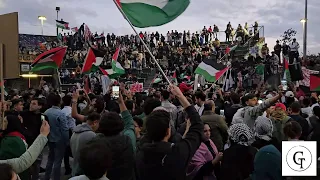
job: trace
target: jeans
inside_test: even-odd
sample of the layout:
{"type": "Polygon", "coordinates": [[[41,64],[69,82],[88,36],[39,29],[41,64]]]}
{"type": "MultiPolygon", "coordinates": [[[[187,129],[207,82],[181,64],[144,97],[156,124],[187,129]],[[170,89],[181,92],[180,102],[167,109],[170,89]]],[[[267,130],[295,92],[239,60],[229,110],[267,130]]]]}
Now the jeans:
{"type": "Polygon", "coordinates": [[[50,180],[51,174],[53,170],[53,176],[52,180],[60,180],[61,174],[61,166],[64,155],[67,145],[65,142],[48,142],[49,149],[49,153],[48,160],[46,167],[45,178],[44,180],[50,180]]]}

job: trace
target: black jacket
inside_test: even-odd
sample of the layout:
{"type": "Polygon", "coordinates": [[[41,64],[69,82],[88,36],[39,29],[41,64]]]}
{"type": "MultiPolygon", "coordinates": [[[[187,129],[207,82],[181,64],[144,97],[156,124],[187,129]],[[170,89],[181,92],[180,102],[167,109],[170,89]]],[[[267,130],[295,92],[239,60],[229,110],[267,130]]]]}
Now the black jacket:
{"type": "Polygon", "coordinates": [[[167,142],[162,142],[146,143],[142,145],[141,149],[137,152],[136,161],[137,172],[137,176],[139,180],[178,180],[186,178],[186,169],[189,162],[200,145],[203,132],[203,124],[200,118],[198,113],[193,106],[191,106],[185,109],[190,118],[191,124],[189,131],[184,139],[179,142],[175,144],[167,142]]]}
{"type": "Polygon", "coordinates": [[[134,163],[134,154],[131,141],[129,137],[121,134],[116,136],[107,137],[101,134],[99,134],[93,141],[97,140],[105,142],[110,147],[112,154],[112,164],[110,169],[108,169],[107,177],[112,180],[114,179],[119,180],[135,180],[134,163]]]}
{"type": "Polygon", "coordinates": [[[257,153],[257,149],[251,146],[246,146],[235,144],[236,145],[231,145],[231,147],[225,150],[223,154],[223,158],[221,162],[221,179],[224,180],[243,180],[249,177],[252,172],[253,172],[254,168],[254,162],[255,154],[257,153]]]}
{"type": "Polygon", "coordinates": [[[40,133],[40,129],[42,124],[41,117],[41,113],[36,113],[29,111],[23,111],[25,112],[21,112],[20,114],[23,119],[23,125],[25,129],[24,135],[26,138],[27,143],[30,147],[31,145],[40,133]]]}
{"type": "Polygon", "coordinates": [[[307,140],[307,138],[309,134],[309,124],[307,120],[301,116],[299,115],[290,115],[290,116],[292,119],[293,120],[299,123],[302,128],[302,135],[300,136],[300,140],[307,140]]]}
{"type": "Polygon", "coordinates": [[[227,125],[230,126],[234,115],[237,111],[239,109],[243,107],[239,104],[233,104],[231,107],[225,108],[225,112],[224,113],[227,125]]]}

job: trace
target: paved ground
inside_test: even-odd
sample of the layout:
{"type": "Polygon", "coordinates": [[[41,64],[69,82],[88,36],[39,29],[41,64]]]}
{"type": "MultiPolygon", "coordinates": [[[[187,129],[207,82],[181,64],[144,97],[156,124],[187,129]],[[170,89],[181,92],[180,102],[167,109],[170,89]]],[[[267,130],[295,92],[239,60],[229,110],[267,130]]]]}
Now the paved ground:
{"type": "MultiPolygon", "coordinates": [[[[44,151],[43,152],[43,159],[41,165],[42,168],[45,168],[47,163],[48,155],[49,152],[48,147],[45,147],[44,151]]],[[[61,170],[61,180],[67,180],[72,176],[70,175],[66,176],[64,175],[65,171],[64,164],[62,161],[61,170]]],[[[41,173],[40,175],[40,179],[43,179],[45,174],[46,173],[41,173]]],[[[70,165],[72,166],[73,159],[71,157],[70,160],[70,165]]]]}

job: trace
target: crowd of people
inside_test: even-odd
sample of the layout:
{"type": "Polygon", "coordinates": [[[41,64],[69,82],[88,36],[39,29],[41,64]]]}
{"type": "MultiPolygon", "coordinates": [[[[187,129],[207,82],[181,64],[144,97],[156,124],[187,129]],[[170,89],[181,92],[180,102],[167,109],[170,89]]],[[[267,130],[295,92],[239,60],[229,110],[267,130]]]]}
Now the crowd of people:
{"type": "MultiPolygon", "coordinates": [[[[100,66],[106,69],[110,68],[112,56],[119,45],[121,45],[121,52],[118,60],[125,69],[138,69],[155,67],[154,63],[149,54],[144,47],[139,37],[134,35],[130,35],[118,36],[112,33],[103,34],[91,33],[90,30],[85,31],[86,24],[82,24],[78,31],[74,33],[65,33],[63,32],[58,35],[58,40],[52,40],[52,37],[43,38],[24,35],[20,35],[20,49],[21,53],[27,53],[36,55],[44,51],[60,45],[68,45],[68,50],[61,66],[60,77],[69,80],[66,82],[74,83],[78,82],[77,77],[78,73],[81,69],[87,52],[87,41],[90,41],[92,46],[101,50],[105,51],[106,55],[100,66]],[[88,38],[86,33],[89,33],[88,38]]],[[[223,57],[226,52],[226,46],[230,47],[234,46],[240,41],[242,45],[255,35],[255,40],[259,39],[258,23],[256,22],[251,29],[246,22],[243,27],[239,24],[237,29],[234,29],[229,22],[225,30],[228,44],[221,46],[218,37],[219,32],[219,27],[215,25],[207,27],[206,26],[200,31],[193,33],[189,31],[178,32],[177,30],[168,31],[166,35],[158,32],[146,33],[148,32],[140,32],[139,35],[149,47],[152,53],[158,60],[168,62],[164,69],[173,70],[175,66],[173,65],[181,64],[184,66],[190,66],[195,67],[200,63],[202,59],[209,55],[217,59],[223,57]]]]}
{"type": "MultiPolygon", "coordinates": [[[[41,162],[48,156],[42,180],[60,180],[63,173],[73,180],[90,180],[94,179],[107,180],[191,179],[234,180],[276,180],[281,179],[294,180],[300,177],[281,177],[281,141],[316,141],[320,144],[320,97],[316,92],[304,93],[292,83],[287,90],[280,86],[274,89],[263,82],[251,83],[252,79],[250,67],[260,63],[266,64],[266,59],[271,59],[281,65],[280,54],[296,57],[300,45],[295,41],[289,45],[277,43],[271,56],[266,44],[261,50],[265,58],[249,58],[245,62],[240,59],[234,60],[232,52],[228,59],[232,60],[232,73],[236,82],[232,88],[224,89],[218,85],[200,86],[195,90],[192,83],[195,68],[206,58],[218,61],[226,52],[220,45],[218,38],[219,28],[215,25],[196,33],[169,31],[166,36],[157,32],[149,34],[141,32],[138,37],[133,35],[122,36],[87,33],[84,23],[75,34],[58,34],[59,41],[42,42],[43,49],[29,49],[22,45],[20,51],[35,54],[60,45],[68,45],[68,51],[60,71],[61,83],[70,84],[82,81],[81,69],[88,46],[86,41],[90,41],[90,46],[107,52],[100,67],[107,69],[111,67],[110,61],[116,48],[121,44],[121,52],[118,60],[126,70],[128,76],[133,69],[152,68],[156,67],[142,44],[140,37],[147,44],[155,57],[161,61],[167,61],[169,65],[161,65],[169,77],[174,73],[178,78],[177,85],[165,85],[147,89],[144,93],[133,93],[123,83],[113,82],[103,96],[100,91],[87,92],[83,89],[77,88],[62,93],[48,86],[42,79],[39,88],[26,90],[10,90],[5,102],[0,104],[0,108],[5,118],[1,119],[0,154],[0,173],[4,180],[18,179],[25,180],[36,180],[40,178],[41,162]],[[114,92],[112,86],[119,86],[119,92],[114,92]],[[46,145],[50,153],[43,153],[46,145]]],[[[259,27],[257,21],[251,31],[247,24],[234,29],[229,22],[225,31],[229,47],[236,45],[243,46],[250,38],[254,43],[259,41],[259,27]]]]}
{"type": "Polygon", "coordinates": [[[178,86],[171,85],[167,88],[157,89],[149,89],[147,95],[138,93],[134,94],[127,90],[123,84],[119,84],[120,94],[118,98],[114,96],[112,91],[103,96],[78,89],[73,93],[64,94],[56,92],[46,92],[42,87],[23,92],[23,98],[19,97],[20,92],[10,91],[5,104],[1,104],[1,109],[5,117],[1,122],[2,127],[0,149],[0,168],[1,176],[8,180],[19,176],[21,180],[34,179],[39,179],[40,164],[43,157],[42,151],[46,144],[49,149],[48,158],[43,179],[47,180],[51,179],[57,180],[61,178],[61,165],[64,160],[65,174],[71,174],[73,180],[96,179],[219,179],[223,180],[268,179],[284,179],[281,175],[281,141],[311,140],[319,142],[320,114],[319,98],[317,93],[303,95],[293,84],[287,91],[283,91],[282,86],[277,89],[269,89],[263,84],[254,91],[239,89],[223,92],[217,85],[204,89],[200,88],[196,91],[183,82],[178,86]],[[71,164],[69,157],[74,158],[71,164]]]}

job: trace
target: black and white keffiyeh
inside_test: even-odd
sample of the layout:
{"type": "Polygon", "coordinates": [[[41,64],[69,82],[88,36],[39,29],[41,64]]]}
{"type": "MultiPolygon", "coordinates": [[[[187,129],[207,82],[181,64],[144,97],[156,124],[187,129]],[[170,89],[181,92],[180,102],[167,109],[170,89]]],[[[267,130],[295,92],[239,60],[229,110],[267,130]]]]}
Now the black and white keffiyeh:
{"type": "Polygon", "coordinates": [[[237,123],[229,127],[229,129],[228,132],[231,140],[237,144],[243,145],[245,146],[249,146],[253,139],[253,134],[249,127],[245,124],[241,123],[237,123]]]}
{"type": "Polygon", "coordinates": [[[273,129],[273,125],[272,122],[269,118],[261,116],[260,116],[256,119],[255,124],[254,133],[255,137],[263,140],[270,141],[272,136],[273,129]]]}

